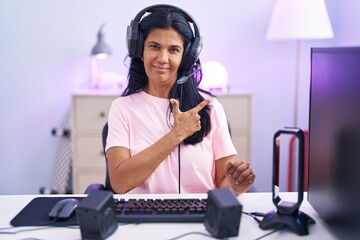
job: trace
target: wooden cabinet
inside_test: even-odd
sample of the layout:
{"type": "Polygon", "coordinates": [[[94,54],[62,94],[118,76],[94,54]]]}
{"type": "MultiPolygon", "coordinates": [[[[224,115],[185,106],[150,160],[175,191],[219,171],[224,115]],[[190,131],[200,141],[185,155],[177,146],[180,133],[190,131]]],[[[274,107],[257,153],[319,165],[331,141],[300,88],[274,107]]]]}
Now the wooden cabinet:
{"type": "Polygon", "coordinates": [[[237,94],[225,94],[217,96],[218,100],[220,101],[223,106],[231,129],[232,139],[238,154],[235,159],[249,160],[250,162],[251,158],[251,106],[252,102],[251,99],[251,95],[246,93],[237,94]]]}
{"type": "MultiPolygon", "coordinates": [[[[115,91],[93,90],[84,90],[73,93],[72,98],[72,163],[73,185],[73,192],[77,194],[82,194],[90,183],[104,183],[106,174],[105,156],[103,155],[101,134],[102,129],[108,118],[108,113],[111,103],[116,97],[120,96],[120,92],[115,91]]],[[[218,96],[219,101],[223,104],[227,117],[231,127],[233,141],[238,153],[237,159],[243,159],[250,160],[250,150],[251,130],[250,126],[251,120],[251,95],[247,94],[228,94],[218,96]]]]}
{"type": "Polygon", "coordinates": [[[102,129],[108,118],[108,113],[111,103],[116,97],[120,96],[120,92],[97,90],[85,90],[76,92],[72,96],[72,159],[73,193],[82,194],[90,183],[105,183],[106,170],[105,159],[102,147],[102,129]]]}

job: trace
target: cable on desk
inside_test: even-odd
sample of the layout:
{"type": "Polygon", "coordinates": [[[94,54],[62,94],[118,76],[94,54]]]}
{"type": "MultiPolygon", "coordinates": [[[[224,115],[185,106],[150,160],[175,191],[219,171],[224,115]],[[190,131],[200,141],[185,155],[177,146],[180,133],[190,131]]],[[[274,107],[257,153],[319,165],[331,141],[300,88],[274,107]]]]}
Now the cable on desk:
{"type": "Polygon", "coordinates": [[[56,218],[54,219],[53,220],[41,223],[38,224],[38,227],[40,227],[44,226],[44,228],[29,229],[25,229],[14,232],[1,232],[4,230],[13,229],[16,227],[0,228],[0,235],[3,234],[15,234],[19,232],[27,231],[38,230],[45,229],[50,227],[54,227],[48,225],[55,222],[59,219],[56,218]]]}
{"type": "MultiPolygon", "coordinates": [[[[256,212],[246,212],[242,211],[242,213],[251,217],[258,223],[262,222],[261,221],[261,220],[256,217],[264,217],[265,215],[264,213],[256,212]]],[[[276,232],[285,226],[282,225],[278,227],[272,231],[263,235],[258,238],[257,238],[254,240],[259,240],[272,234],[276,232]]]]}
{"type": "MultiPolygon", "coordinates": [[[[27,229],[23,229],[16,231],[5,231],[3,230],[7,230],[19,228],[20,227],[14,227],[0,228],[0,235],[8,235],[15,234],[23,232],[27,232],[41,230],[45,230],[45,229],[61,227],[73,229],[79,229],[79,226],[75,225],[71,225],[67,226],[39,226],[36,228],[27,229]]],[[[137,220],[135,221],[126,223],[118,224],[118,226],[123,226],[131,224],[139,224],[141,223],[137,220]]],[[[53,221],[47,222],[50,223],[55,222],[57,219],[53,219],[55,220],[53,221]]],[[[23,226],[26,227],[30,227],[28,226],[23,226]]]]}
{"type": "Polygon", "coordinates": [[[1,228],[0,231],[0,235],[5,234],[3,235],[10,234],[16,234],[22,232],[33,231],[42,230],[50,228],[52,228],[55,226],[45,226],[36,228],[28,229],[24,229],[12,232],[5,232],[1,231],[4,230],[13,229],[17,227],[1,228]]]}
{"type": "Polygon", "coordinates": [[[284,227],[282,224],[281,226],[279,226],[272,231],[265,234],[255,239],[255,240],[259,240],[272,234],[278,231],[284,227]]]}
{"type": "Polygon", "coordinates": [[[256,212],[246,212],[242,211],[242,213],[251,217],[258,223],[260,223],[261,220],[256,217],[264,217],[265,215],[264,213],[256,212]]]}
{"type": "Polygon", "coordinates": [[[170,240],[176,240],[184,237],[190,235],[200,235],[205,236],[210,238],[214,238],[209,234],[208,234],[201,232],[189,232],[175,237],[173,238],[167,239],[170,240]]]}

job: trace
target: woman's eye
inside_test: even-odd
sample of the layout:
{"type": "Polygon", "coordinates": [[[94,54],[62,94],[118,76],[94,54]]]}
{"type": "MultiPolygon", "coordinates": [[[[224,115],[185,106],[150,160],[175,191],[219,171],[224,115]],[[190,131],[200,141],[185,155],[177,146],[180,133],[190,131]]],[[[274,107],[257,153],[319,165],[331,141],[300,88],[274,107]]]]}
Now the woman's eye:
{"type": "Polygon", "coordinates": [[[158,49],[160,47],[156,44],[150,44],[149,47],[151,48],[158,49]]]}
{"type": "Polygon", "coordinates": [[[176,53],[180,53],[180,50],[177,48],[171,48],[170,51],[176,53]]]}

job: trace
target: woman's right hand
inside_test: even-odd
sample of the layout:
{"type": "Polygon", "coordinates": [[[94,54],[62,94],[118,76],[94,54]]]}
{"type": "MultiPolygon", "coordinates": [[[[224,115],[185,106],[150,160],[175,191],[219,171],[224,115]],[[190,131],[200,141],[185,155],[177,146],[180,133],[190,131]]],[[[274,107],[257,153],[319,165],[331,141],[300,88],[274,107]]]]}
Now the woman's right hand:
{"type": "Polygon", "coordinates": [[[182,138],[182,140],[183,140],[192,135],[201,129],[200,115],[198,114],[205,106],[209,104],[212,100],[211,98],[204,100],[198,104],[198,105],[191,109],[185,112],[181,112],[179,108],[179,104],[177,100],[175,99],[170,99],[173,109],[174,124],[173,131],[175,131],[178,136],[182,138]]]}

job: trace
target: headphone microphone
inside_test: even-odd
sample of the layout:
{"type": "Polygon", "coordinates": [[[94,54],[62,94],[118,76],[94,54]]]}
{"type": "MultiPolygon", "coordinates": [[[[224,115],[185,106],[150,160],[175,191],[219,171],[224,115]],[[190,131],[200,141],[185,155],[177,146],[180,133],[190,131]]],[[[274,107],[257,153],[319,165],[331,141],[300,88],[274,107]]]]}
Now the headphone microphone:
{"type": "Polygon", "coordinates": [[[186,76],[183,76],[177,80],[177,84],[180,85],[186,83],[188,79],[202,68],[201,66],[199,67],[197,67],[195,71],[193,71],[190,75],[186,76]]]}

